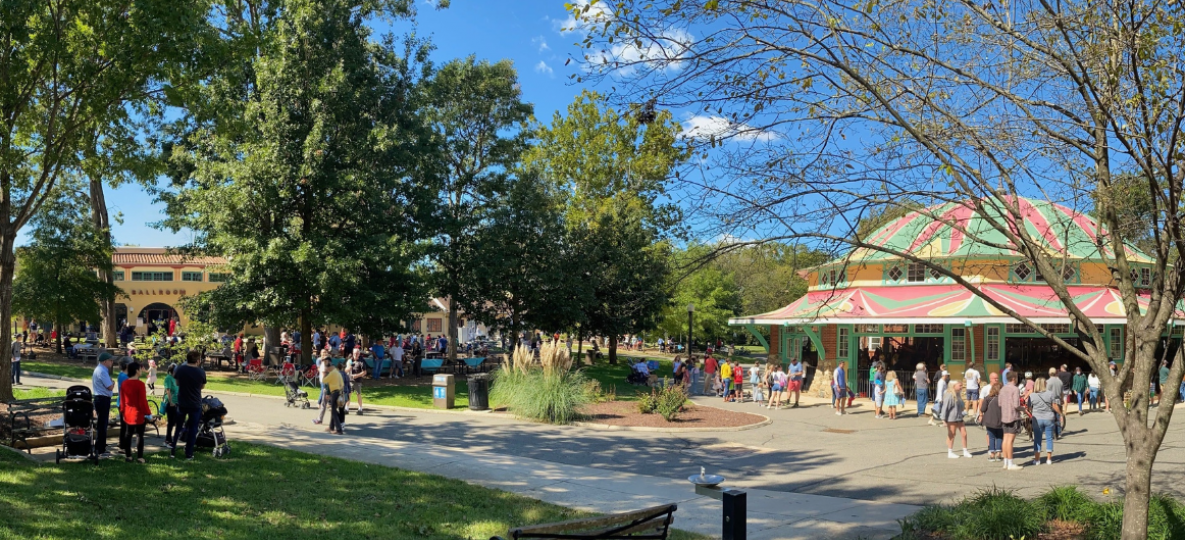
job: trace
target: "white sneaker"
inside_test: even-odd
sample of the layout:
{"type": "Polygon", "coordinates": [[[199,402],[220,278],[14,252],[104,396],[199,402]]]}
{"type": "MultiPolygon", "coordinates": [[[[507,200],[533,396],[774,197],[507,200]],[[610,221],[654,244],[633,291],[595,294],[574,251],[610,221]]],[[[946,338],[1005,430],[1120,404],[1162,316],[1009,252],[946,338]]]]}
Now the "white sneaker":
{"type": "Polygon", "coordinates": [[[947,457],[951,459],[958,459],[960,456],[952,451],[948,451],[948,455],[947,457]]]}
{"type": "Polygon", "coordinates": [[[973,457],[971,453],[966,449],[963,449],[963,453],[962,457],[967,458],[971,458],[973,457]]]}
{"type": "Polygon", "coordinates": [[[1024,468],[1023,467],[1014,463],[1006,467],[1006,470],[1014,471],[1017,470],[1021,470],[1024,468]]]}
{"type": "Polygon", "coordinates": [[[1043,463],[1046,465],[1052,465],[1053,463],[1054,462],[1050,459],[1051,460],[1047,460],[1043,463]]]}

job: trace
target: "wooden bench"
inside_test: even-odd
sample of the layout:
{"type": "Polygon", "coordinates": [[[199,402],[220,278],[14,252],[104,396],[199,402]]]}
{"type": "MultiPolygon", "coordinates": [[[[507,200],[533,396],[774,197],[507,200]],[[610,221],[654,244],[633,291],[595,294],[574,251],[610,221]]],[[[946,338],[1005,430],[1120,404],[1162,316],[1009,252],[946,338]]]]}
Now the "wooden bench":
{"type": "Polygon", "coordinates": [[[16,400],[6,403],[7,409],[10,442],[9,446],[13,448],[22,448],[31,453],[31,447],[28,443],[29,437],[35,437],[49,430],[33,420],[32,416],[48,414],[52,412],[60,412],[64,397],[45,397],[20,400],[16,400]]]}
{"type": "MultiPolygon", "coordinates": [[[[508,540],[533,539],[596,540],[634,539],[666,540],[673,522],[673,514],[677,509],[677,505],[669,504],[632,512],[523,527],[511,529],[508,533],[508,540]]],[[[500,537],[494,537],[490,540],[507,540],[500,537]]]]}

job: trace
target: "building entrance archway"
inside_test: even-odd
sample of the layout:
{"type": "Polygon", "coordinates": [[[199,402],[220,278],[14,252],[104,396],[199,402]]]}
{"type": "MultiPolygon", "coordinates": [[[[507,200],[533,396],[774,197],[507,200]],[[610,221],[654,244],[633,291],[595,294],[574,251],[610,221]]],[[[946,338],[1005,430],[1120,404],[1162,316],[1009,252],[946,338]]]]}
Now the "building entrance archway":
{"type": "Polygon", "coordinates": [[[178,316],[177,310],[167,304],[158,302],[150,304],[141,309],[137,317],[138,319],[142,320],[144,325],[150,328],[149,332],[151,333],[152,329],[158,328],[163,325],[167,327],[167,322],[178,316]]]}

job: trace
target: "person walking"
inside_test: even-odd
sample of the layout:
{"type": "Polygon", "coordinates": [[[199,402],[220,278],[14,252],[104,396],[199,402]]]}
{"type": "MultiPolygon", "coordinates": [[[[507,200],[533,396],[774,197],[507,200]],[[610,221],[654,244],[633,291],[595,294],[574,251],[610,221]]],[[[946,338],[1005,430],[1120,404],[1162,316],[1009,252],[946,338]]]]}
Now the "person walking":
{"type": "Polygon", "coordinates": [[[1058,415],[1062,413],[1054,391],[1049,390],[1045,378],[1038,378],[1035,383],[1034,392],[1028,396],[1034,422],[1033,431],[1034,458],[1033,465],[1040,465],[1040,450],[1042,439],[1045,439],[1047,456],[1046,465],[1051,465],[1053,461],[1054,426],[1057,422],[1058,415]]]}
{"type": "Polygon", "coordinates": [[[775,408],[780,409],[782,400],[783,393],[785,389],[784,382],[786,380],[785,375],[780,365],[776,365],[773,369],[770,375],[770,394],[765,408],[775,408]]]}
{"type": "Polygon", "coordinates": [[[765,402],[764,389],[764,382],[762,378],[762,370],[759,362],[757,362],[749,369],[749,379],[752,397],[754,402],[759,406],[765,402]]]}
{"type": "Polygon", "coordinates": [[[723,388],[723,400],[727,402],[731,401],[731,393],[733,385],[732,372],[733,369],[730,361],[726,360],[720,364],[720,375],[723,388]]]}
{"type": "Polygon", "coordinates": [[[328,390],[328,394],[324,400],[330,409],[330,425],[326,432],[341,435],[345,433],[342,424],[342,418],[339,411],[343,412],[344,400],[342,398],[342,391],[344,387],[344,380],[340,372],[326,359],[326,373],[323,379],[323,383],[328,390]]]}
{"type": "MultiPolygon", "coordinates": [[[[185,460],[193,460],[196,440],[202,413],[201,406],[201,393],[205,386],[207,381],[205,372],[199,366],[202,354],[198,351],[188,351],[185,364],[175,370],[174,377],[178,385],[178,407],[181,419],[180,424],[185,437],[185,460]]],[[[170,450],[170,458],[175,457],[176,445],[170,450]]]]}
{"type": "Polygon", "coordinates": [[[1089,400],[1089,410],[1093,411],[1097,409],[1099,395],[1101,387],[1101,380],[1092,371],[1087,378],[1087,383],[1089,394],[1088,398],[1089,400]]]}
{"type": "Polygon", "coordinates": [[[988,441],[988,462],[995,462],[1003,460],[1003,426],[999,395],[1003,385],[996,382],[990,384],[984,389],[985,393],[979,411],[978,423],[984,427],[987,433],[988,441]]]}
{"type": "Polygon", "coordinates": [[[97,358],[97,365],[92,374],[92,387],[93,399],[96,417],[96,430],[95,453],[102,458],[111,456],[106,450],[111,405],[115,384],[111,377],[111,372],[114,362],[114,357],[109,353],[103,352],[97,358]]]}
{"type": "MultiPolygon", "coordinates": [[[[381,379],[386,352],[385,348],[380,341],[375,341],[372,345],[370,349],[373,356],[374,365],[372,378],[377,381],[381,379]]],[[[391,372],[393,375],[394,369],[392,365],[391,372]]]]}
{"type": "Polygon", "coordinates": [[[886,376],[885,381],[885,388],[884,407],[888,409],[889,420],[896,420],[897,407],[902,403],[904,391],[902,386],[900,385],[895,371],[889,371],[886,376]]]}
{"type": "Polygon", "coordinates": [[[841,416],[846,414],[846,408],[848,393],[848,386],[846,376],[846,371],[842,362],[837,362],[837,366],[833,374],[834,394],[836,398],[836,414],[841,416]]]}
{"type": "Polygon", "coordinates": [[[925,364],[920,362],[916,364],[914,376],[915,386],[915,395],[917,402],[917,416],[920,417],[924,415],[926,410],[926,406],[929,400],[928,388],[931,381],[925,364]]]}
{"type": "Polygon", "coordinates": [[[1171,387],[1168,380],[1170,373],[1167,360],[1161,362],[1157,377],[1156,404],[1159,405],[1164,398],[1165,394],[1169,396],[1170,404],[1175,402],[1175,397],[1171,392],[1171,387]]]}
{"type": "MultiPolygon", "coordinates": [[[[1060,405],[1064,403],[1065,392],[1071,387],[1060,375],[1061,372],[1054,368],[1049,368],[1049,377],[1046,381],[1044,391],[1048,391],[1053,396],[1053,400],[1060,405]]],[[[1055,418],[1053,430],[1055,438],[1061,438],[1061,425],[1060,418],[1055,418]]],[[[1072,376],[1070,376],[1069,383],[1072,383],[1072,376]]],[[[1034,387],[1034,391],[1037,391],[1034,387]]]]}
{"type": "Polygon", "coordinates": [[[21,384],[21,358],[23,349],[23,345],[22,341],[18,339],[14,339],[11,346],[12,385],[17,385],[21,384]]]}
{"type": "Polygon", "coordinates": [[[870,381],[873,389],[875,414],[874,418],[879,419],[884,418],[883,410],[885,398],[886,388],[885,377],[886,375],[884,365],[878,362],[873,366],[870,381]]]}
{"type": "MultiPolygon", "coordinates": [[[[802,387],[805,375],[805,367],[796,356],[791,361],[786,373],[782,373],[783,393],[780,399],[788,400],[791,394],[793,397],[793,408],[799,407],[799,401],[802,387]]],[[[779,372],[781,372],[780,365],[779,372]]]]}
{"type": "Polygon", "coordinates": [[[744,368],[741,366],[739,361],[734,359],[731,362],[733,370],[733,389],[734,399],[736,403],[743,403],[744,401],[743,389],[744,373],[744,368]]]}
{"type": "Polygon", "coordinates": [[[975,369],[975,362],[969,362],[964,372],[964,380],[966,399],[970,406],[975,408],[971,417],[973,420],[978,417],[978,411],[980,396],[980,388],[981,376],[979,371],[975,369]]]}
{"type": "MultiPolygon", "coordinates": [[[[351,392],[357,395],[357,414],[363,416],[362,391],[362,382],[366,377],[366,368],[364,363],[360,360],[351,360],[348,365],[348,369],[347,374],[350,380],[351,392]]],[[[348,403],[350,395],[346,395],[346,406],[347,412],[349,407],[348,403]]]]}
{"type": "Polygon", "coordinates": [[[313,419],[313,424],[318,425],[322,424],[325,413],[329,406],[328,399],[329,393],[326,385],[324,379],[329,369],[332,365],[332,359],[328,351],[323,351],[318,362],[318,380],[320,387],[320,392],[318,400],[319,410],[318,418],[313,419]]]}
{"type": "Polygon", "coordinates": [[[711,355],[707,355],[704,362],[704,369],[705,376],[702,389],[702,393],[705,395],[709,395],[710,387],[715,383],[717,372],[719,368],[719,364],[715,358],[711,355]]]}
{"type": "Polygon", "coordinates": [[[165,448],[173,449],[176,441],[180,435],[180,430],[178,426],[180,418],[180,412],[178,408],[177,403],[179,388],[174,376],[176,364],[170,364],[166,370],[166,376],[164,384],[165,388],[162,401],[167,421],[165,443],[165,448]]]}
{"type": "Polygon", "coordinates": [[[973,458],[968,450],[967,445],[967,430],[964,422],[965,404],[961,394],[961,382],[953,381],[947,387],[939,408],[939,416],[947,429],[948,458],[955,459],[961,457],[952,450],[956,434],[961,432],[962,450],[962,458],[973,458]]]}
{"type": "MultiPolygon", "coordinates": [[[[934,402],[932,409],[932,416],[928,425],[937,425],[936,419],[941,421],[941,417],[938,413],[940,404],[946,393],[950,380],[950,373],[942,368],[937,384],[937,389],[934,402]]],[[[943,364],[941,367],[945,367],[943,364]]]]}
{"type": "Polygon", "coordinates": [[[1083,374],[1082,369],[1079,367],[1075,369],[1072,381],[1072,390],[1076,398],[1078,409],[1078,413],[1080,416],[1084,414],[1083,409],[1083,404],[1088,385],[1087,377],[1083,374]]]}
{"type": "Polygon", "coordinates": [[[139,380],[140,365],[136,362],[131,362],[127,368],[128,378],[120,385],[121,406],[119,411],[123,422],[123,427],[120,434],[121,440],[120,446],[125,450],[125,462],[133,462],[131,443],[134,436],[138,438],[135,462],[144,463],[143,454],[145,430],[146,423],[152,419],[151,410],[147,401],[147,393],[145,384],[139,380]]]}

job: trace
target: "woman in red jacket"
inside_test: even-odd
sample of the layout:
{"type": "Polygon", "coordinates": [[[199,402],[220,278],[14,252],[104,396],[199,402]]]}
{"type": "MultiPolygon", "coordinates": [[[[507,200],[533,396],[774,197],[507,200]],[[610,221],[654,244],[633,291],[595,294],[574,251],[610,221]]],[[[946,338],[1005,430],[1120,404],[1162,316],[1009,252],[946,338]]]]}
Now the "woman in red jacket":
{"type": "Polygon", "coordinates": [[[143,458],[145,425],[152,417],[146,397],[146,386],[139,378],[140,367],[138,363],[133,362],[127,366],[127,378],[121,385],[119,390],[120,400],[120,414],[124,424],[121,434],[121,447],[125,449],[125,461],[129,462],[133,461],[131,450],[131,436],[137,436],[138,440],[136,460],[140,463],[145,463],[143,458]]]}

